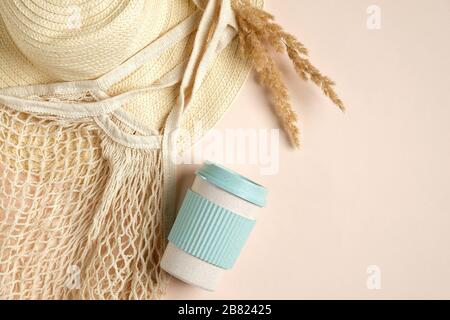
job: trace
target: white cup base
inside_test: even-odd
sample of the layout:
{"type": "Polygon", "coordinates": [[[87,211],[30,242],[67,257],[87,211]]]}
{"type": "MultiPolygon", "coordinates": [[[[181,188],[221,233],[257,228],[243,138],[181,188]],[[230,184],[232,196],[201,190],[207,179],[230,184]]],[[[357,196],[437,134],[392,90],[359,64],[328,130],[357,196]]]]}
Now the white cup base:
{"type": "Polygon", "coordinates": [[[225,269],[220,268],[191,255],[176,247],[176,246],[169,242],[162,258],[161,263],[161,268],[166,271],[166,272],[188,284],[193,285],[208,291],[214,291],[216,288],[225,269]]]}

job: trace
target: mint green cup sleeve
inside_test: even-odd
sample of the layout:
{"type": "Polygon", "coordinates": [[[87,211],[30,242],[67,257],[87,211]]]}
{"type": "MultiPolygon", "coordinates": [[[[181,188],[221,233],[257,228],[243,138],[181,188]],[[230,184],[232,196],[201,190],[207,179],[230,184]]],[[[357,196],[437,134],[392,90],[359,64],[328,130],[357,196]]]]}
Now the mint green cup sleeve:
{"type": "Polygon", "coordinates": [[[256,221],[245,217],[219,206],[191,190],[188,190],[175,222],[169,235],[168,240],[174,245],[180,249],[204,261],[224,269],[231,269],[240,253],[256,221]]]}

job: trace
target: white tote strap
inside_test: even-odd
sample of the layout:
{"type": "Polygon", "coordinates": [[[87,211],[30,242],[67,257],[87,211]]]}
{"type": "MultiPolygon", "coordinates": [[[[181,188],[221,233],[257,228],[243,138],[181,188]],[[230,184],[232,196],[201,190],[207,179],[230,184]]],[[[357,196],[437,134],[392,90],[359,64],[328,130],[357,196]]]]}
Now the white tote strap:
{"type": "Polygon", "coordinates": [[[189,107],[190,99],[199,88],[207,72],[208,67],[218,51],[225,47],[233,37],[230,33],[228,27],[235,17],[232,13],[231,0],[209,0],[206,6],[195,37],[194,46],[180,86],[180,93],[176,104],[166,120],[162,144],[164,166],[164,178],[163,191],[164,195],[163,204],[164,213],[167,220],[165,224],[166,232],[168,232],[175,219],[176,190],[176,165],[177,149],[176,142],[178,137],[177,132],[182,116],[184,110],[189,107]],[[185,94],[190,87],[192,89],[189,99],[185,94]],[[219,17],[217,21],[214,20],[218,11],[219,17]],[[209,40],[210,32],[214,26],[213,33],[209,40]]]}
{"type": "MultiPolygon", "coordinates": [[[[101,100],[92,102],[79,102],[75,103],[60,101],[50,101],[32,100],[18,96],[4,94],[0,90],[0,103],[14,107],[14,109],[24,112],[47,114],[68,118],[74,118],[93,117],[108,114],[120,108],[124,102],[142,93],[161,89],[174,86],[182,79],[183,71],[185,64],[182,63],[176,67],[162,78],[150,86],[133,90],[111,97],[107,97],[101,100]]],[[[36,89],[40,92],[40,86],[36,87],[31,86],[29,87],[17,87],[19,93],[28,97],[34,95],[36,89]]],[[[58,86],[53,86],[56,90],[53,92],[59,92],[58,86]]]]}
{"type": "Polygon", "coordinates": [[[120,81],[146,63],[152,58],[160,54],[165,50],[181,40],[183,38],[192,33],[197,28],[199,20],[201,16],[201,11],[197,9],[194,13],[163,36],[159,38],[115,69],[98,78],[96,81],[101,90],[106,90],[116,83],[120,81]]]}

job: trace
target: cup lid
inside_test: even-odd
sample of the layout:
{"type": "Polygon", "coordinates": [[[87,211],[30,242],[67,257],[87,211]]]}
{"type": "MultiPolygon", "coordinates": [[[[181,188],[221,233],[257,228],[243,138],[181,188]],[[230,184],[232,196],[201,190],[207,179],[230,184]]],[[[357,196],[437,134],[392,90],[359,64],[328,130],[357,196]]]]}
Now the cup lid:
{"type": "Polygon", "coordinates": [[[267,189],[264,187],[248,179],[241,175],[218,164],[207,161],[196,172],[196,174],[211,183],[224,190],[258,206],[263,207],[266,205],[267,189]]]}

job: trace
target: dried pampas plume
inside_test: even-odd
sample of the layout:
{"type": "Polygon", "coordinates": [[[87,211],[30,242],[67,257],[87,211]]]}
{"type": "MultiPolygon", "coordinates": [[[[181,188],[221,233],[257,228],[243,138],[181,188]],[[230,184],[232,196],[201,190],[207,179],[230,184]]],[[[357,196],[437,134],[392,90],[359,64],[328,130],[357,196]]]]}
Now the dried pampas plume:
{"type": "Polygon", "coordinates": [[[292,35],[284,31],[282,27],[274,22],[273,15],[251,5],[249,0],[233,0],[233,7],[239,28],[240,51],[243,55],[250,58],[257,73],[261,83],[271,94],[273,106],[292,144],[296,147],[300,147],[300,132],[297,123],[297,115],[291,105],[287,88],[282,79],[282,75],[269,52],[268,46],[272,47],[279,53],[287,53],[294,66],[296,72],[303,80],[311,80],[322,89],[323,93],[344,112],[345,106],[334,90],[335,83],[312,65],[308,58],[308,49],[292,35]]]}

